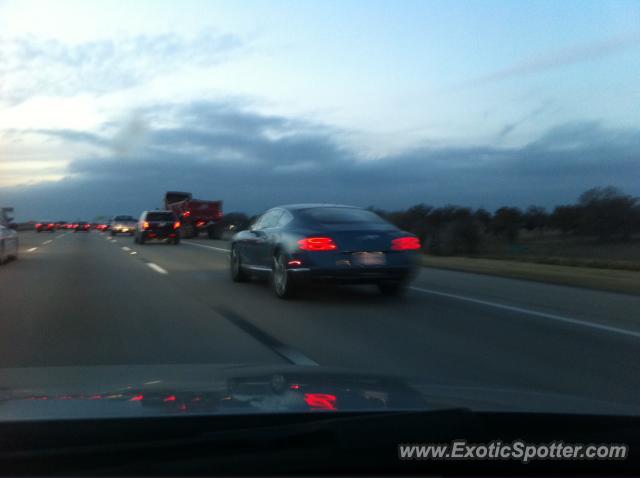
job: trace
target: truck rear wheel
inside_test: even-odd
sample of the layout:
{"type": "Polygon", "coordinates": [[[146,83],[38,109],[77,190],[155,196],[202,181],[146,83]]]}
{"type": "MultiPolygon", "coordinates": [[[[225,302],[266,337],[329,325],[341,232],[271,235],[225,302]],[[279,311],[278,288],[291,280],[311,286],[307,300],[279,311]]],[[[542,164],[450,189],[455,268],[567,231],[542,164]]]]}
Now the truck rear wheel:
{"type": "Polygon", "coordinates": [[[207,232],[209,239],[220,239],[221,237],[221,228],[218,226],[209,226],[207,230],[207,232]]]}
{"type": "Polygon", "coordinates": [[[184,238],[192,238],[197,236],[197,230],[194,226],[190,224],[187,224],[182,227],[182,234],[184,238]]]}

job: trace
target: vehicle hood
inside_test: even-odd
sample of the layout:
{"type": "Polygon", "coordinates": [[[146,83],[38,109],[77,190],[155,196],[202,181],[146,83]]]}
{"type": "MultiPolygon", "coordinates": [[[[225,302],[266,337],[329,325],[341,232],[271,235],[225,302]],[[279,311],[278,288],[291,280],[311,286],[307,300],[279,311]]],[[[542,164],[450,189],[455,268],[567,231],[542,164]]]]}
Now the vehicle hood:
{"type": "Polygon", "coordinates": [[[418,379],[360,372],[336,368],[289,366],[198,365],[61,367],[0,369],[0,421],[155,416],[182,414],[240,414],[263,413],[432,410],[447,408],[465,408],[480,411],[609,414],[638,414],[637,406],[592,400],[587,398],[504,388],[479,387],[466,384],[443,383],[423,378],[418,379]]]}

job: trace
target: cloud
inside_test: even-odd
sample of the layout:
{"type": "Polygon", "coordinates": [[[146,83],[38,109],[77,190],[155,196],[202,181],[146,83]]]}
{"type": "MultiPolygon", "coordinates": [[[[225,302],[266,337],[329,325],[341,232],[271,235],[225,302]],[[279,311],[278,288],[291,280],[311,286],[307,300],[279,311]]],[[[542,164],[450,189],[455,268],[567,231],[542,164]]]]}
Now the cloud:
{"type": "Polygon", "coordinates": [[[99,214],[127,213],[136,214],[143,209],[161,207],[165,190],[187,190],[203,198],[224,199],[227,211],[242,210],[253,213],[274,205],[293,202],[337,202],[394,209],[422,202],[438,205],[450,203],[495,208],[505,204],[523,206],[533,203],[549,206],[574,200],[584,190],[597,185],[613,184],[632,194],[640,194],[636,178],[640,176],[640,130],[609,129],[598,122],[569,123],[551,128],[539,138],[520,148],[502,148],[494,146],[419,148],[374,160],[366,160],[340,143],[339,138],[330,128],[284,117],[260,115],[225,103],[197,102],[186,106],[161,106],[156,112],[146,111],[145,138],[134,154],[123,154],[112,146],[120,130],[110,123],[103,131],[93,134],[66,130],[40,132],[73,143],[98,145],[100,153],[72,161],[68,166],[65,180],[0,191],[0,202],[14,205],[21,218],[89,218],[99,214]]]}
{"type": "Polygon", "coordinates": [[[502,69],[465,82],[462,86],[473,86],[491,83],[516,77],[525,76],[573,64],[602,58],[640,45],[640,32],[636,31],[628,34],[588,44],[553,52],[543,56],[522,61],[502,69]]]}
{"type": "Polygon", "coordinates": [[[503,139],[513,132],[516,128],[547,111],[551,103],[552,102],[547,101],[540,106],[531,111],[515,121],[507,124],[499,131],[498,136],[499,139],[503,139]]]}
{"type": "Polygon", "coordinates": [[[243,41],[235,35],[205,31],[188,38],[172,33],[149,36],[145,35],[93,41],[77,44],[68,44],[52,39],[44,39],[30,35],[16,38],[0,38],[0,104],[15,105],[35,95],[45,95],[67,97],[87,93],[99,95],[135,86],[163,73],[170,73],[185,66],[206,67],[218,64],[243,47],[243,41]]]}

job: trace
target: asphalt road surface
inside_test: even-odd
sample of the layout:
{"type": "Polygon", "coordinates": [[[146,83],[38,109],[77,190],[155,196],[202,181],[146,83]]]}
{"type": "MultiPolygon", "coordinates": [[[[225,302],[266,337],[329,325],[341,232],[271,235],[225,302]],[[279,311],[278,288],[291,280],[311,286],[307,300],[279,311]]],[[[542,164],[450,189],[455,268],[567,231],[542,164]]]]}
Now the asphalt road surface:
{"type": "Polygon", "coordinates": [[[227,242],[195,239],[174,247],[161,243],[139,246],[127,235],[112,239],[107,235],[93,231],[89,233],[20,233],[20,259],[0,267],[0,367],[91,365],[224,363],[229,364],[268,364],[287,363],[334,366],[420,377],[442,381],[546,391],[636,403],[640,386],[640,297],[442,270],[423,269],[405,298],[381,297],[376,288],[367,286],[334,287],[324,286],[308,290],[299,298],[288,302],[276,298],[264,282],[237,284],[229,280],[227,242]]]}

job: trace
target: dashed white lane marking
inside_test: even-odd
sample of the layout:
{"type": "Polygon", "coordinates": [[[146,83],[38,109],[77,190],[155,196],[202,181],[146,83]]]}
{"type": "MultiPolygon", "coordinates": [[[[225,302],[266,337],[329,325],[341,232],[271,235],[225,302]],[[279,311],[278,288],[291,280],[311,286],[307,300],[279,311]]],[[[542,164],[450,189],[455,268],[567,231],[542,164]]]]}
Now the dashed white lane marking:
{"type": "Polygon", "coordinates": [[[167,271],[161,267],[156,264],[150,262],[146,265],[155,271],[161,274],[168,274],[168,271],[167,271]]]}
{"type": "Polygon", "coordinates": [[[27,249],[27,252],[33,252],[39,248],[37,247],[33,247],[29,249],[27,249]]]}
{"type": "Polygon", "coordinates": [[[61,234],[57,236],[56,237],[56,238],[60,238],[64,236],[66,234],[64,233],[61,234]]]}
{"type": "Polygon", "coordinates": [[[134,255],[138,253],[136,251],[132,251],[131,253],[130,251],[130,255],[134,255]]]}
{"type": "Polygon", "coordinates": [[[49,240],[45,241],[41,244],[46,245],[50,243],[53,242],[52,240],[49,240]]]}
{"type": "Polygon", "coordinates": [[[205,248],[213,250],[220,252],[229,253],[230,251],[231,250],[212,246],[210,246],[198,243],[187,241],[183,241],[184,244],[186,244],[203,248],[205,248]]]}
{"type": "Polygon", "coordinates": [[[411,286],[410,289],[429,294],[451,298],[468,302],[492,307],[519,313],[567,323],[605,331],[630,336],[636,338],[640,338],[640,332],[633,331],[616,327],[609,326],[562,316],[519,307],[511,306],[494,302],[482,300],[464,296],[427,289],[419,287],[411,286]]]}
{"type": "Polygon", "coordinates": [[[126,251],[130,251],[132,249],[128,248],[130,247],[124,246],[123,245],[122,250],[126,251]]]}

